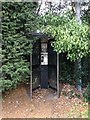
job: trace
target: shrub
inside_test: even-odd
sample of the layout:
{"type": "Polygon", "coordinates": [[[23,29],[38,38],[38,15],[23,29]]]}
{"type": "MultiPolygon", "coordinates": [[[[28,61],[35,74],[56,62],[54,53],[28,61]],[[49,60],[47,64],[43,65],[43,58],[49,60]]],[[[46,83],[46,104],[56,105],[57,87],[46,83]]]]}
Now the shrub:
{"type": "Polygon", "coordinates": [[[30,55],[32,48],[32,43],[33,39],[27,36],[26,33],[32,31],[30,30],[35,30],[35,20],[36,16],[35,11],[37,7],[37,3],[33,2],[3,2],[2,5],[2,68],[1,66],[2,72],[2,80],[0,80],[0,81],[3,84],[2,91],[8,90],[12,88],[14,88],[20,83],[28,80],[30,75],[30,68],[29,62],[26,58],[25,56],[30,55]]]}

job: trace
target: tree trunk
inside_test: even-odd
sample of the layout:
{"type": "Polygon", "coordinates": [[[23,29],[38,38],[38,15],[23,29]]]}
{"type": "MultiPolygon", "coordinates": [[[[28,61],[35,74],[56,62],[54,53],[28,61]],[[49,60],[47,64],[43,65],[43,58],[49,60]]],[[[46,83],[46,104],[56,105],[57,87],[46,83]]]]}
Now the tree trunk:
{"type": "MultiPolygon", "coordinates": [[[[81,59],[77,60],[75,65],[76,71],[76,88],[79,89],[77,90],[81,92],[82,90],[82,86],[81,73],[81,59]]],[[[76,2],[75,3],[76,15],[78,23],[81,24],[81,20],[80,15],[81,17],[80,12],[80,3],[78,1],[76,2]]]]}

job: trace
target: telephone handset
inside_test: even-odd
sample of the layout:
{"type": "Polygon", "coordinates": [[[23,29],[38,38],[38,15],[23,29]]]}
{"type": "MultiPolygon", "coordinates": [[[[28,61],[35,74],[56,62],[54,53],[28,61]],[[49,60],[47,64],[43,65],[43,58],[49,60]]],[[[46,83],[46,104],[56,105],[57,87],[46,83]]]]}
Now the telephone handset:
{"type": "Polygon", "coordinates": [[[41,53],[41,65],[48,65],[48,53],[41,53]]]}

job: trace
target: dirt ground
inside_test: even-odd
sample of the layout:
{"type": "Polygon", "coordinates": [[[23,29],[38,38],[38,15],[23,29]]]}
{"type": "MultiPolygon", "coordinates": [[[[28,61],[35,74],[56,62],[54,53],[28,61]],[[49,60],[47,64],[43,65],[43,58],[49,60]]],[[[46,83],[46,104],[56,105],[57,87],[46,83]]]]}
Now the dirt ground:
{"type": "Polygon", "coordinates": [[[3,93],[3,98],[2,107],[3,105],[2,113],[2,117],[5,118],[83,118],[83,112],[88,109],[88,103],[87,103],[82,100],[83,99],[78,97],[80,97],[77,92],[75,88],[72,86],[68,85],[64,85],[61,93],[60,98],[57,98],[56,91],[49,88],[50,89],[37,89],[33,91],[33,97],[34,98],[30,99],[29,94],[29,89],[27,89],[25,85],[22,85],[17,88],[17,89],[7,92],[4,95],[3,93]],[[76,94],[72,91],[76,91],[77,94],[76,94]]]}

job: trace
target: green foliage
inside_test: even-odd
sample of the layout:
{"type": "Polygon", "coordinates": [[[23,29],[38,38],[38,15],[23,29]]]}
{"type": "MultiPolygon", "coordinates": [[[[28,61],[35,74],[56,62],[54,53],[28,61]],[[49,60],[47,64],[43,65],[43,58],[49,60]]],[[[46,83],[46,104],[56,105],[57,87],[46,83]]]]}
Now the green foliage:
{"type": "MultiPolygon", "coordinates": [[[[31,31],[34,30],[35,30],[36,24],[35,20],[36,16],[35,11],[37,7],[37,3],[29,2],[31,3],[25,2],[4,2],[6,3],[2,3],[2,68],[1,66],[2,72],[2,82],[3,86],[2,90],[4,91],[9,89],[14,88],[20,83],[28,80],[30,75],[30,71],[29,64],[26,58],[27,55],[30,55],[32,47],[32,44],[33,38],[28,38],[26,35],[26,33],[31,31]]],[[[1,79],[0,81],[1,83],[1,79]]]]}
{"type": "Polygon", "coordinates": [[[76,78],[80,78],[79,77],[80,74],[82,81],[82,87],[86,87],[88,83],[90,80],[90,55],[87,56],[82,59],[81,62],[82,67],[81,68],[81,74],[79,70],[75,69],[75,66],[76,62],[71,62],[71,61],[66,59],[66,54],[60,54],[60,82],[67,83],[69,83],[71,85],[75,85],[76,83],[76,78]]]}
{"type": "Polygon", "coordinates": [[[88,10],[84,10],[84,13],[82,17],[82,20],[86,22],[90,25],[90,6],[88,10]]]}
{"type": "Polygon", "coordinates": [[[73,16],[69,13],[65,13],[65,14],[61,16],[57,15],[59,16],[52,14],[47,14],[43,17],[42,17],[44,22],[43,22],[44,24],[42,28],[43,32],[44,32],[50,35],[51,34],[55,39],[56,40],[52,43],[52,47],[53,46],[55,51],[59,53],[66,53],[67,51],[67,59],[71,59],[69,60],[74,61],[80,58],[82,58],[88,54],[89,52],[90,54],[90,41],[88,35],[89,37],[89,31],[90,33],[88,25],[83,23],[80,25],[77,21],[75,17],[71,17],[73,16]]]}
{"type": "Polygon", "coordinates": [[[83,94],[84,97],[87,102],[90,102],[90,82],[87,86],[86,90],[83,94]]]}
{"type": "Polygon", "coordinates": [[[73,74],[74,70],[73,72],[74,67],[74,63],[73,62],[69,62],[71,61],[66,59],[66,54],[60,54],[60,82],[67,83],[72,84],[70,85],[75,85],[75,81],[74,83],[73,79],[74,81],[73,76],[74,72],[73,74]]]}
{"type": "Polygon", "coordinates": [[[89,74],[90,70],[90,55],[88,55],[88,56],[82,59],[82,72],[81,76],[82,74],[83,87],[85,86],[85,88],[90,79],[90,72],[89,74]]]}

